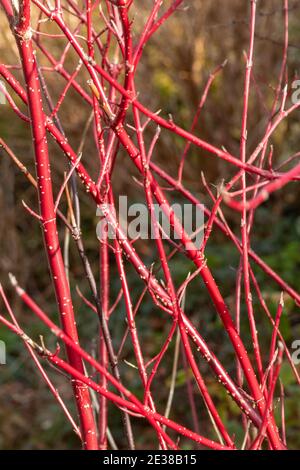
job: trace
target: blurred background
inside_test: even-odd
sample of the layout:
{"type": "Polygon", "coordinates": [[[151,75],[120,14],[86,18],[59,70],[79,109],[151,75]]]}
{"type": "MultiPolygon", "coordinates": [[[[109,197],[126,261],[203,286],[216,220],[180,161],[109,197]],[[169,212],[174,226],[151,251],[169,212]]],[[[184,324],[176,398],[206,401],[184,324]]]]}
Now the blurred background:
{"type": "MultiPolygon", "coordinates": [[[[180,126],[189,129],[210,72],[227,59],[227,65],[213,83],[196,130],[196,134],[235,155],[239,154],[239,144],[245,63],[244,52],[248,46],[248,3],[237,0],[189,0],[152,38],[146,48],[138,70],[136,82],[141,102],[152,110],[162,109],[162,116],[171,114],[180,126]]],[[[50,346],[56,344],[44,328],[20,302],[8,283],[8,272],[14,272],[20,283],[56,322],[57,312],[39,227],[22,205],[22,199],[33,209],[38,208],[35,191],[0,147],[0,262],[1,280],[15,313],[26,331],[35,339],[42,334],[50,346]]],[[[1,326],[0,337],[7,345],[7,364],[0,367],[0,449],[33,449],[80,448],[80,443],[36,372],[22,343],[1,326]]],[[[299,185],[289,184],[260,207],[256,214],[252,245],[256,252],[294,288],[299,289],[300,247],[299,185]]],[[[282,60],[284,32],[282,0],[258,0],[255,56],[248,129],[248,151],[253,150],[263,134],[274,95],[282,60]]],[[[197,280],[191,283],[187,292],[186,311],[228,371],[235,375],[233,354],[220,322],[202,284],[197,280]]],[[[201,180],[202,171],[213,193],[223,180],[228,181],[234,173],[229,165],[197,148],[191,147],[186,160],[183,183],[210,208],[212,204],[201,180]]],[[[206,257],[223,295],[233,311],[235,303],[235,283],[239,254],[225,236],[216,230],[208,243],[206,257]]],[[[82,345],[92,352],[97,350],[97,319],[76,293],[76,286],[91,300],[89,289],[75,248],[71,242],[70,280],[82,345]]],[[[160,349],[172,321],[155,308],[149,296],[145,296],[138,313],[137,324],[145,358],[149,361],[160,349]]],[[[34,173],[32,141],[28,125],[17,118],[9,106],[0,105],[0,134],[30,171],[34,173]]],[[[286,427],[289,448],[300,448],[300,391],[288,364],[284,360],[281,377],[285,390],[286,427]]],[[[78,148],[90,111],[78,96],[70,89],[59,114],[67,136],[74,149],[78,148]]],[[[243,432],[237,408],[200,358],[200,366],[221,416],[238,442],[242,442],[243,432]]],[[[299,150],[299,110],[279,126],[272,138],[275,166],[299,150]]],[[[288,84],[300,75],[300,1],[290,0],[289,8],[288,84]]],[[[176,178],[184,142],[166,131],[162,131],[152,159],[176,178]]],[[[95,232],[97,220],[94,206],[80,187],[82,227],[87,252],[98,280],[98,245],[95,232]]],[[[120,150],[117,160],[113,183],[116,194],[127,194],[133,201],[141,199],[141,189],[135,182],[136,173],[127,156],[120,150]]],[[[187,406],[186,394],[191,375],[180,358],[171,417],[188,426],[193,426],[187,406]]],[[[162,412],[168,397],[174,352],[173,341],[153,384],[153,392],[162,412]]],[[[280,329],[288,345],[300,337],[299,310],[287,295],[280,329]]],[[[142,396],[142,388],[137,371],[128,364],[135,361],[129,340],[123,351],[120,364],[124,381],[138,396],[142,396]]],[[[5,63],[18,64],[16,51],[5,16],[0,12],[0,60],[5,63]]],[[[275,314],[280,295],[279,287],[271,281],[253,263],[253,268],[270,311],[275,314]]],[[[67,166],[65,158],[49,138],[54,187],[57,192],[67,166]]],[[[263,352],[267,355],[271,331],[257,298],[253,292],[254,307],[263,352]]],[[[124,306],[120,301],[110,320],[110,326],[117,348],[125,331],[124,306]]],[[[83,161],[92,175],[96,176],[99,169],[90,127],[83,149],[83,161]]],[[[195,394],[200,432],[214,439],[214,432],[195,384],[191,382],[195,394]]],[[[71,388],[67,378],[48,368],[50,376],[75,415],[71,388]]],[[[151,0],[142,0],[132,8],[136,40],[152,4],[151,0]]],[[[119,411],[110,405],[109,426],[119,448],[125,446],[119,411]]],[[[171,266],[176,286],[182,283],[193,266],[182,257],[176,256],[171,266]]],[[[133,419],[138,448],[148,448],[152,431],[142,420],[133,419]]],[[[57,100],[65,82],[57,74],[44,72],[51,96],[57,100]]],[[[144,288],[133,270],[126,265],[130,287],[136,302],[144,288]]],[[[43,38],[44,44],[51,45],[51,53],[59,60],[65,40],[43,38]]],[[[139,243],[139,249],[146,264],[150,266],[155,257],[152,245],[139,243]]],[[[111,280],[111,304],[115,300],[121,286],[113,264],[111,280]]],[[[235,233],[239,235],[239,219],[233,211],[224,208],[227,219],[235,233]]],[[[248,322],[243,303],[242,308],[242,337],[249,346],[248,322]]],[[[65,65],[70,74],[77,65],[75,57],[70,50],[65,65]]],[[[78,78],[86,90],[87,75],[82,69],[78,78]]],[[[39,64],[49,66],[46,60],[38,53],[39,64]]],[[[191,443],[182,441],[181,448],[193,448],[191,443]]],[[[18,99],[14,97],[20,109],[25,109],[18,99]]],[[[22,80],[19,70],[14,70],[15,75],[22,80]]],[[[52,24],[45,27],[57,32],[52,24]]],[[[180,200],[180,196],[174,193],[173,198],[180,200]]],[[[60,226],[62,239],[65,230],[60,226]]],[[[99,32],[103,26],[99,18],[99,32]]],[[[149,137],[154,133],[150,126],[149,137]]]]}

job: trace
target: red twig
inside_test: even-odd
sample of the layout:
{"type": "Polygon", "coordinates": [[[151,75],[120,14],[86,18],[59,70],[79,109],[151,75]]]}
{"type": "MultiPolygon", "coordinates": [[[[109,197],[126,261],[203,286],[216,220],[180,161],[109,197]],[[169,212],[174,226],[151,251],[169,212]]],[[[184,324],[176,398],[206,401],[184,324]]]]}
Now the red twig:
{"type": "MultiPolygon", "coordinates": [[[[132,417],[145,419],[162,449],[177,449],[180,435],[212,449],[235,449],[236,443],[218,409],[218,403],[212,396],[207,378],[198,362],[198,352],[238,406],[240,422],[245,432],[243,447],[260,449],[265,439],[270,449],[286,449],[286,439],[283,385],[281,389],[281,437],[276,425],[273,402],[284,352],[299,384],[299,376],[279,326],[283,309],[283,294],[274,320],[264,299],[265,293],[251,264],[256,264],[268,279],[273,281],[300,306],[300,295],[254,252],[251,246],[257,208],[268,198],[291,182],[300,181],[300,165],[294,162],[299,152],[286,159],[280,166],[275,167],[276,152],[270,141],[277,128],[299,108],[299,102],[286,108],[289,34],[289,0],[283,0],[284,41],[281,66],[270,112],[263,106],[267,119],[262,136],[248,155],[248,124],[253,83],[260,100],[265,100],[254,70],[257,0],[250,0],[249,35],[241,116],[239,156],[196,136],[196,129],[212,85],[225,63],[215,68],[206,83],[189,131],[145,106],[138,75],[144,51],[153,34],[174,14],[178,14],[182,0],[174,0],[166,6],[162,0],[154,1],[137,36],[132,11],[139,3],[129,0],[85,1],[83,6],[71,0],[55,0],[53,8],[47,2],[32,0],[38,15],[31,17],[30,0],[20,0],[18,10],[16,2],[0,0],[17,44],[22,66],[25,89],[15,77],[19,67],[0,64],[0,74],[10,86],[12,95],[3,86],[0,90],[17,117],[31,126],[37,179],[33,177],[6,142],[0,138],[0,146],[36,190],[39,198],[39,214],[23,203],[29,214],[37,219],[41,226],[62,328],[58,327],[25,291],[12,279],[15,289],[29,309],[56,335],[67,350],[66,360],[34,341],[22,330],[0,285],[1,294],[12,321],[0,315],[0,321],[23,340],[36,366],[86,449],[108,449],[109,400],[121,410],[129,449],[135,448],[132,417]],[[139,175],[134,180],[145,201],[154,235],[154,243],[147,241],[142,247],[124,231],[118,220],[114,177],[121,168],[123,155],[139,175]],[[184,367],[187,375],[188,405],[196,433],[160,414],[156,389],[175,334],[180,342],[184,367]],[[63,222],[67,234],[64,253],[67,266],[69,238],[75,242],[92,298],[78,290],[83,302],[99,317],[99,328],[92,339],[100,341],[94,358],[80,346],[71,293],[71,264],[66,271],[61,251],[57,219],[63,222]],[[190,317],[189,305],[183,305],[192,283],[203,282],[204,293],[214,306],[235,358],[236,370],[229,372],[214,352],[215,345],[211,345],[207,326],[190,317]],[[183,177],[186,158],[192,143],[200,156],[210,154],[224,162],[233,173],[229,181],[218,185],[216,196],[202,173],[202,182],[210,208],[203,205],[202,197],[193,195],[183,177]],[[217,228],[241,257],[236,271],[234,299],[229,303],[225,298],[206,257],[207,249],[217,228]],[[81,191],[76,182],[77,176],[90,197],[86,200],[99,209],[115,238],[113,242],[104,228],[100,234],[95,252],[100,260],[92,264],[84,247],[84,225],[81,232],[81,191]],[[163,342],[153,345],[150,358],[144,357],[143,331],[139,329],[139,316],[148,295],[165,326],[163,342]],[[37,354],[71,377],[80,421],[80,431],[38,359],[37,354]],[[71,90],[90,115],[80,137],[78,151],[69,142],[60,115],[70,102],[71,90]],[[205,227],[196,227],[196,232],[203,230],[203,242],[197,247],[172,206],[177,194],[205,213],[205,227]],[[165,131],[184,144],[176,179],[154,162],[165,131]],[[56,141],[58,149],[68,162],[67,176],[60,184],[54,201],[47,135],[56,141]],[[143,401],[139,400],[131,388],[123,386],[123,370],[118,367],[128,341],[135,359],[134,370],[142,385],[143,401]],[[200,435],[193,389],[193,380],[198,388],[220,443],[200,435]],[[262,335],[258,333],[258,315],[252,297],[252,290],[269,321],[271,342],[266,358],[262,335]],[[191,262],[193,267],[178,284],[172,269],[178,258],[191,262]],[[241,212],[241,240],[235,233],[232,220],[221,210],[225,203],[231,209],[241,212]],[[51,97],[47,84],[49,74],[64,78],[64,86],[51,97]],[[176,241],[162,228],[155,211],[157,203],[176,235],[176,241]],[[127,322],[119,343],[114,335],[120,311],[127,322]],[[61,56],[58,60],[51,44],[65,38],[61,56]],[[149,268],[143,260],[144,251],[151,254],[153,264],[149,268]],[[130,267],[140,284],[132,291],[130,267]],[[249,332],[242,323],[243,305],[248,316],[249,332]],[[119,284],[116,300],[112,300],[111,283],[119,284]],[[257,436],[252,443],[250,422],[258,429],[257,436]],[[60,202],[65,191],[67,202],[67,214],[60,202]],[[56,25],[56,35],[47,28],[50,20],[56,25]],[[68,73],[69,57],[75,58],[75,66],[68,73]],[[89,388],[93,391],[93,399],[98,417],[94,415],[89,388]],[[43,97],[48,104],[49,114],[43,111],[43,97]],[[94,146],[94,152],[85,143],[90,139],[94,146]],[[89,377],[85,365],[92,369],[93,378],[89,377]],[[37,53],[44,59],[38,68],[37,53]],[[281,172],[287,164],[295,165],[291,169],[281,172]],[[276,352],[277,337],[281,341],[276,352]]],[[[173,365],[171,395],[176,395],[177,349],[173,365]]],[[[146,318],[147,328],[151,328],[152,310],[146,318]]],[[[169,416],[171,399],[166,408],[169,416]]]]}

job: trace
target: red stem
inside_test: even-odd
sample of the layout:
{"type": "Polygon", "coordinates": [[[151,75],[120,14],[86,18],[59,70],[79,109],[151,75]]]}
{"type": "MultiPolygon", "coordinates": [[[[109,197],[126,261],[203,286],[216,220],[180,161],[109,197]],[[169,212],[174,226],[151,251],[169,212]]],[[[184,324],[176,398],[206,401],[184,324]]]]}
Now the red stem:
{"type": "MultiPolygon", "coordinates": [[[[42,107],[42,101],[36,62],[33,50],[30,29],[30,5],[29,0],[24,0],[20,14],[21,21],[16,25],[16,39],[20,53],[27,93],[35,155],[38,185],[39,203],[45,247],[48,258],[49,266],[55,290],[60,317],[64,330],[74,341],[78,343],[78,337],[70,291],[64,268],[64,265],[58,238],[51,180],[50,166],[46,133],[45,118],[42,107]]],[[[73,384],[75,398],[80,419],[84,447],[88,449],[98,449],[96,429],[88,388],[77,379],[73,384]]],[[[73,350],[67,347],[68,357],[71,365],[81,373],[84,373],[81,357],[73,350]]]]}

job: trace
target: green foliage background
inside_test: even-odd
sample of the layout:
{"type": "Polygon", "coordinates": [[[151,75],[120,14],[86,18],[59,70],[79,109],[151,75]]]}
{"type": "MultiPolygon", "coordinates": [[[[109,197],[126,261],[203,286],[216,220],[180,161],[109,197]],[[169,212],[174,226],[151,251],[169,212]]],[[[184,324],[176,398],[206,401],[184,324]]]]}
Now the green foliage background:
{"type": "MultiPolygon", "coordinates": [[[[171,114],[180,125],[189,129],[209,72],[226,59],[228,64],[211,89],[197,129],[197,134],[219,146],[223,145],[234,154],[238,154],[244,69],[243,49],[247,49],[247,3],[236,0],[191,0],[149,42],[137,75],[137,85],[142,101],[152,109],[161,109],[164,116],[171,114]]],[[[11,290],[7,280],[7,274],[10,270],[44,309],[57,321],[56,307],[42,246],[40,227],[28,216],[21,203],[22,198],[34,209],[37,203],[34,191],[0,149],[0,256],[1,281],[8,292],[15,312],[28,333],[34,338],[44,335],[48,344],[55,347],[55,341],[21,304],[11,290]]],[[[79,448],[79,442],[35,371],[21,343],[5,329],[0,326],[0,338],[7,343],[7,366],[0,366],[0,449],[17,448],[28,449],[79,448]]],[[[257,211],[252,244],[257,253],[293,287],[299,290],[300,234],[299,185],[289,184],[285,189],[277,193],[257,211]]],[[[270,108],[281,63],[283,42],[282,2],[278,0],[260,0],[258,4],[254,75],[260,94],[253,86],[251,95],[249,133],[249,151],[255,147],[262,134],[266,120],[265,106],[270,108]]],[[[197,279],[190,284],[187,293],[186,311],[226,368],[234,374],[234,356],[219,320],[202,284],[197,279]]],[[[184,176],[184,184],[200,197],[205,205],[212,206],[201,182],[202,170],[213,191],[222,180],[227,181],[233,173],[231,168],[213,156],[192,147],[188,155],[184,176]]],[[[238,253],[222,234],[215,232],[208,245],[206,255],[210,266],[228,304],[234,312],[235,279],[239,261],[238,253]]],[[[95,317],[76,295],[76,285],[90,299],[90,295],[76,251],[72,245],[71,250],[71,284],[82,343],[89,351],[96,351],[98,325],[95,317]]],[[[145,358],[149,360],[161,347],[171,322],[154,307],[150,297],[146,296],[137,317],[145,358]]],[[[30,133],[26,124],[19,122],[9,108],[1,106],[0,111],[0,133],[33,173],[34,167],[30,133]]],[[[288,364],[284,362],[280,377],[284,386],[287,436],[290,448],[299,448],[300,393],[288,364]]],[[[243,435],[237,408],[211,374],[203,360],[199,359],[200,366],[222,418],[241,444],[243,435]]],[[[66,106],[62,106],[60,115],[72,145],[77,148],[89,112],[70,89],[66,106]]],[[[279,127],[272,139],[276,164],[299,150],[299,111],[279,127]]],[[[172,134],[163,131],[153,159],[175,176],[184,143],[172,134]]],[[[290,1],[290,42],[288,61],[289,82],[299,74],[300,52],[299,1],[290,1]]],[[[97,219],[86,195],[82,193],[82,226],[88,254],[97,273],[98,256],[95,230],[97,219]]],[[[192,427],[190,415],[186,410],[186,384],[190,377],[180,360],[171,417],[192,427]]],[[[128,193],[133,201],[140,197],[139,187],[133,183],[134,170],[124,155],[120,155],[113,183],[116,193],[128,193]]],[[[173,342],[152,386],[160,411],[164,410],[170,383],[174,346],[173,342]]],[[[286,295],[281,330],[288,345],[300,337],[299,309],[286,295]]],[[[141,397],[142,389],[136,370],[127,364],[134,361],[132,350],[128,341],[121,357],[121,366],[124,382],[141,397]]],[[[279,288],[252,264],[270,311],[275,314],[280,295],[279,288]]],[[[270,338],[270,326],[254,294],[254,304],[259,336],[266,359],[270,338]]],[[[109,323],[117,347],[125,330],[124,305],[121,301],[109,323]]],[[[5,18],[1,12],[0,55],[4,62],[16,63],[15,49],[7,49],[8,32],[5,18]]],[[[207,436],[216,438],[196,387],[193,383],[199,417],[200,431],[207,436]]],[[[54,145],[50,143],[55,189],[59,187],[66,163],[54,145]]],[[[171,265],[176,287],[182,283],[193,266],[177,255],[171,265]]],[[[138,448],[147,448],[152,439],[152,431],[141,420],[133,419],[138,448]]],[[[122,448],[125,444],[118,411],[110,405],[109,424],[118,445],[122,448]]],[[[74,410],[69,381],[49,368],[49,373],[63,396],[74,410]]],[[[98,171],[92,139],[88,137],[84,150],[83,160],[92,174],[98,171]]],[[[137,38],[152,2],[146,0],[139,3],[134,25],[137,38]]],[[[126,265],[133,299],[137,301],[143,286],[131,268],[126,265]]],[[[58,98],[64,81],[48,75],[52,96],[58,98]]],[[[152,246],[140,244],[144,260],[150,266],[156,256],[152,246]]],[[[116,299],[120,286],[114,265],[111,278],[111,300],[116,299]]],[[[246,310],[242,308],[242,336],[247,345],[249,340],[246,310]]],[[[235,233],[239,233],[238,219],[230,210],[224,211],[235,233]]],[[[67,62],[68,70],[75,66],[74,56],[70,51],[67,62]]],[[[53,52],[58,58],[62,50],[58,40],[53,52]]],[[[86,77],[83,72],[79,79],[86,85],[86,77]]],[[[182,448],[192,445],[182,441],[182,448]]],[[[146,138],[151,138],[153,127],[146,138]]]]}

